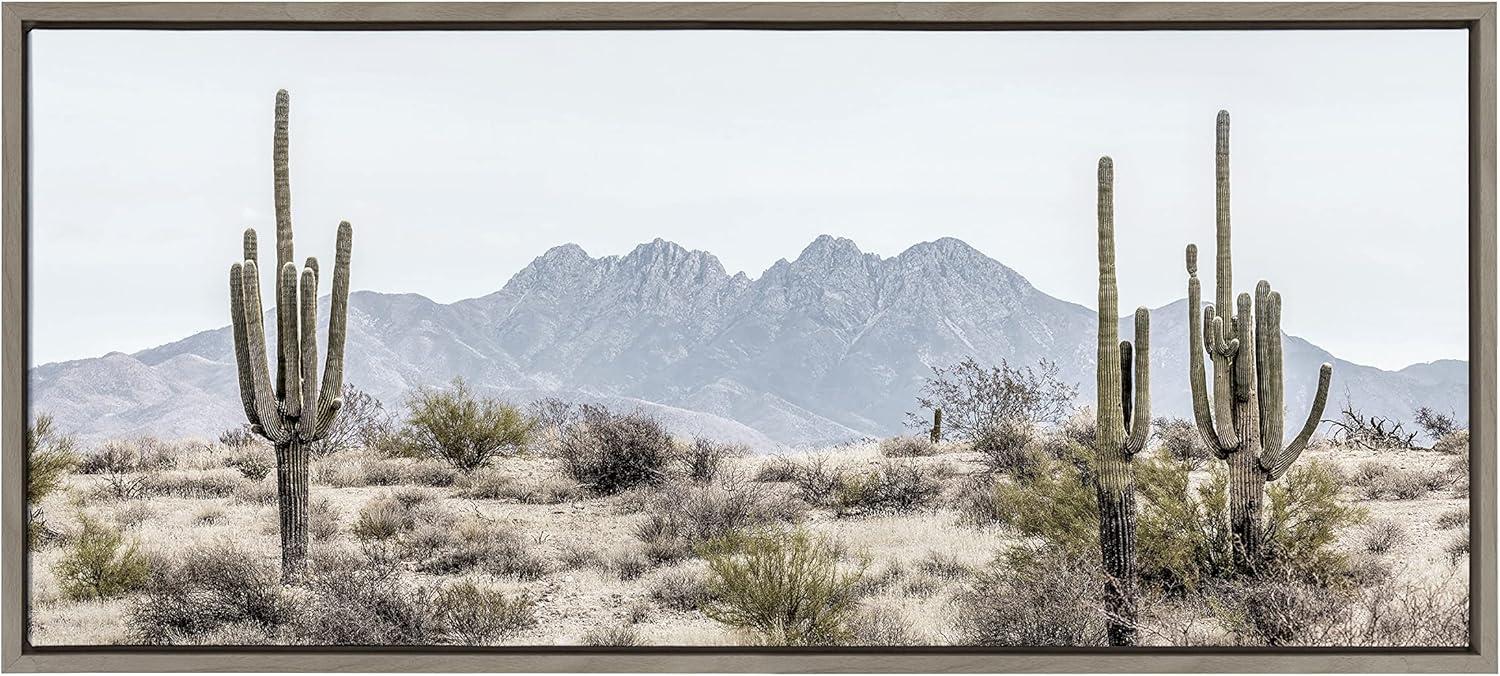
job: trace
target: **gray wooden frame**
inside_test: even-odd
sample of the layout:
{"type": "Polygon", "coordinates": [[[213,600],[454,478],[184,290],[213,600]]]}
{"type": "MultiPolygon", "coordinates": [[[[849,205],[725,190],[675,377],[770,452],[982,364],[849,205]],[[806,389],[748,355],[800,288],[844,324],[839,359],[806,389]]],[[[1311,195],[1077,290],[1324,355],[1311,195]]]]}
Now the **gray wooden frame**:
{"type": "Polygon", "coordinates": [[[756,3],[7,3],[0,7],[0,118],[4,200],[0,220],[0,422],[0,522],[4,557],[0,562],[0,668],[9,671],[665,671],[965,672],[1030,671],[1491,672],[1496,671],[1496,201],[1496,48],[1494,3],[869,3],[828,4],[756,3]],[[26,423],[27,313],[26,182],[26,34],[43,27],[304,29],[709,28],[956,30],[1464,28],[1469,32],[1469,134],[1471,515],[1471,649],[1403,649],[917,649],[589,648],[399,649],[229,648],[223,649],[33,648],[23,638],[24,573],[23,431],[26,423]]]}

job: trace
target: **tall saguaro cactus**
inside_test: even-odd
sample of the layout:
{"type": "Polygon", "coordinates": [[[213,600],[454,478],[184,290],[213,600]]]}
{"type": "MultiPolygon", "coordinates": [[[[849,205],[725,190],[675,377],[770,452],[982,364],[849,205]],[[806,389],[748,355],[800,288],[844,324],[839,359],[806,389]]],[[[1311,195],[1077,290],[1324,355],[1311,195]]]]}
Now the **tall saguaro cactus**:
{"type": "Polygon", "coordinates": [[[1264,279],[1257,284],[1255,295],[1240,293],[1230,314],[1233,293],[1230,244],[1229,113],[1219,111],[1216,132],[1216,284],[1214,305],[1202,306],[1195,244],[1189,244],[1186,251],[1189,303],[1189,370],[1194,416],[1199,431],[1209,449],[1228,464],[1230,489],[1229,517],[1237,561],[1252,567],[1260,557],[1262,534],[1262,509],[1266,483],[1281,478],[1303,451],[1322,417],[1332,372],[1332,364],[1322,363],[1311,411],[1299,434],[1289,443],[1284,443],[1284,368],[1280,322],[1281,298],[1264,279]],[[1202,354],[1207,353],[1213,364],[1213,394],[1208,394],[1202,354]]]}
{"type": "Polygon", "coordinates": [[[317,322],[319,267],[316,258],[308,258],[300,272],[294,261],[288,173],[288,95],[284,89],[276,97],[273,161],[277,244],[276,304],[277,354],[274,386],[269,373],[260,289],[256,232],[247,228],[243,240],[243,260],[230,266],[229,280],[232,326],[242,403],[253,430],[275,444],[283,579],[291,579],[306,558],[307,544],[309,444],[325,437],[344,402],[341,398],[346,328],[352,227],[344,221],[338,227],[325,364],[319,388],[317,360],[317,322]]]}
{"type": "Polygon", "coordinates": [[[1113,199],[1113,165],[1110,157],[1102,157],[1098,165],[1098,249],[1099,271],[1096,437],[1097,476],[1096,491],[1099,506],[1101,555],[1105,574],[1105,600],[1108,613],[1108,637],[1111,645],[1133,645],[1136,637],[1136,525],[1135,482],[1131,459],[1144,448],[1150,429],[1149,371],[1149,311],[1141,306],[1135,313],[1135,345],[1118,339],[1118,292],[1116,283],[1113,199]],[[1134,379],[1130,370],[1134,358],[1134,379]]]}

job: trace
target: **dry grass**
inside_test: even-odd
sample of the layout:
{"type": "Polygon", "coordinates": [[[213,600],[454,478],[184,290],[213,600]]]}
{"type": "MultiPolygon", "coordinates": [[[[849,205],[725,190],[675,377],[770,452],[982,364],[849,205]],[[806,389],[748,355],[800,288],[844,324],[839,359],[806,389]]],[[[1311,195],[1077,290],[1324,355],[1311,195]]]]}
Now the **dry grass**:
{"type": "MultiPolygon", "coordinates": [[[[1060,627],[1027,627],[1026,605],[996,606],[987,590],[1054,590],[1034,601],[1042,611],[1088,607],[1092,586],[1056,580],[1008,578],[996,555],[1026,543],[1005,529],[979,524],[961,514],[963,486],[1011,479],[989,473],[985,455],[962,444],[942,444],[937,455],[889,453],[873,442],[805,454],[712,457],[680,461],[670,481],[609,496],[584,490],[550,458],[523,453],[461,477],[435,461],[384,457],[356,449],[334,453],[313,461],[313,552],[324,565],[321,577],[289,592],[299,603],[293,617],[270,627],[235,621],[170,639],[180,643],[472,642],[499,645],[720,645],[754,643],[759,639],[714,621],[702,612],[711,600],[701,542],[719,535],[794,524],[831,545],[844,567],[865,567],[840,641],[862,645],[947,645],[970,642],[1095,640],[1088,616],[1034,615],[1060,627]],[[888,474],[922,489],[896,493],[920,497],[890,509],[850,487],[888,474]],[[444,624],[430,619],[439,593],[470,583],[493,603],[460,605],[450,590],[444,624]],[[369,617],[360,632],[327,627],[369,617]],[[1078,604],[1059,604],[1065,593],[1080,595],[1078,604]]],[[[253,482],[225,448],[205,443],[130,440],[112,476],[97,460],[87,473],[73,473],[43,505],[59,533],[57,542],[31,551],[32,641],[38,645],[111,644],[141,640],[128,622],[148,591],[105,600],[69,601],[53,572],[74,536],[71,515],[80,512],[122,530],[156,568],[182,564],[191,552],[230,544],[248,560],[273,569],[278,565],[274,476],[253,482]],[[119,499],[110,481],[142,486],[140,497],[119,499]]],[[[1373,526],[1344,533],[1338,547],[1357,560],[1368,590],[1352,600],[1359,615],[1335,614],[1296,630],[1299,642],[1409,645],[1451,634],[1454,600],[1467,590],[1466,484],[1447,468],[1454,456],[1423,450],[1375,453],[1323,446],[1305,456],[1337,464],[1348,479],[1342,498],[1369,509],[1373,526]],[[1399,621],[1408,611],[1440,615],[1419,627],[1399,621]]],[[[1143,599],[1142,641],[1155,645],[1236,645],[1257,640],[1203,603],[1176,598],[1143,599]]]]}

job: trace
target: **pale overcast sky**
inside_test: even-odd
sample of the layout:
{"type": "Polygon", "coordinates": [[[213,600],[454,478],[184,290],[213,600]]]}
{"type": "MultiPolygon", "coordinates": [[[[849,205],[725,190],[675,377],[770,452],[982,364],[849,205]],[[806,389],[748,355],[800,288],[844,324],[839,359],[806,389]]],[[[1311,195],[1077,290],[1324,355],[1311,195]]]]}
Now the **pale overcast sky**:
{"type": "Polygon", "coordinates": [[[226,275],[247,225],[272,238],[270,147],[274,91],[292,92],[292,187],[298,254],[329,258],[338,219],[355,225],[354,288],[419,293],[444,302],[490,293],[545,249],[571,240],[597,256],[621,253],[658,236],[716,254],[728,269],[756,276],[779,258],[793,258],[820,232],[849,237],[866,250],[890,257],[919,241],[956,236],[1017,270],[1048,294],[1092,307],[1095,296],[1094,166],[1101,153],[1116,159],[1121,307],[1162,305],[1185,295],[1184,244],[1213,245],[1213,120],[1220,107],[1232,111],[1236,287],[1247,292],[1263,276],[1284,292],[1284,328],[1353,361],[1391,368],[1441,358],[1466,358],[1466,35],[1463,31],[1045,32],[274,32],[32,31],[32,355],[35,363],[138,350],[227,324],[226,275]]]}

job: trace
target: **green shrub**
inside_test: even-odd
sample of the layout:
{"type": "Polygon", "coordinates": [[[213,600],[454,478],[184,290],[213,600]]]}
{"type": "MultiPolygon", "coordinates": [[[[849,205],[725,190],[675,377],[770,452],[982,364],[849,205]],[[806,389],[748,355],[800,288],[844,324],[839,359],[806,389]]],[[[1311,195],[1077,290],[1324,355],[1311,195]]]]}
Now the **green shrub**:
{"type": "Polygon", "coordinates": [[[48,527],[44,514],[39,505],[46,498],[61,488],[67,476],[79,465],[80,459],[72,437],[63,435],[56,430],[51,415],[39,414],[26,432],[27,471],[25,496],[27,503],[32,508],[27,510],[27,536],[29,544],[34,547],[50,539],[54,532],[48,527]]]}
{"type": "Polygon", "coordinates": [[[1231,555],[1231,535],[1227,521],[1228,499],[1227,471],[1219,464],[1213,466],[1208,480],[1193,489],[1189,482],[1190,464],[1181,462],[1166,449],[1159,449],[1154,455],[1135,460],[1138,497],[1137,546],[1138,565],[1142,579],[1161,588],[1174,591],[1198,591],[1207,581],[1233,575],[1235,568],[1231,555]]]}
{"type": "Polygon", "coordinates": [[[147,558],[139,552],[139,543],[135,541],[126,546],[121,532],[80,514],[79,519],[79,530],[69,553],[55,565],[54,571],[64,595],[71,600],[105,599],[117,597],[142,588],[150,571],[147,558]]]}
{"type": "Polygon", "coordinates": [[[1267,559],[1264,565],[1285,570],[1304,579],[1326,583],[1349,577],[1349,559],[1335,547],[1340,532],[1367,521],[1368,512],[1360,507],[1347,505],[1338,498],[1340,486],[1332,469],[1328,464],[1314,460],[1294,465],[1281,480],[1268,484],[1265,527],[1263,538],[1267,559]]]}
{"type": "Polygon", "coordinates": [[[704,606],[705,615],[721,623],[753,632],[758,640],[769,645],[837,645],[851,637],[848,624],[856,609],[855,589],[864,570],[840,570],[838,550],[800,530],[789,533],[766,532],[717,540],[704,547],[710,573],[707,589],[710,601],[704,606]]]}
{"type": "Polygon", "coordinates": [[[470,646],[489,645],[523,628],[535,624],[534,604],[525,597],[511,597],[498,590],[483,587],[468,579],[444,586],[436,593],[431,602],[434,628],[446,642],[470,646]]]}
{"type": "Polygon", "coordinates": [[[189,549],[179,562],[154,569],[141,599],[131,608],[128,623],[130,633],[135,640],[150,644],[197,643],[201,637],[211,636],[228,628],[254,628],[260,631],[236,632],[242,635],[262,636],[266,643],[275,631],[292,620],[294,609],[290,598],[280,583],[279,571],[269,560],[229,544],[221,543],[189,549]]]}
{"type": "Polygon", "coordinates": [[[580,418],[564,427],[554,449],[566,476],[600,494],[614,494],[636,486],[657,484],[665,480],[675,451],[671,437],[658,421],[641,413],[616,414],[601,406],[584,405],[580,409],[580,418]]]}
{"type": "Polygon", "coordinates": [[[1044,460],[1032,478],[1016,481],[992,476],[982,480],[972,493],[964,510],[967,519],[979,525],[998,524],[1026,537],[1035,537],[1081,555],[1098,555],[1098,516],[1097,498],[1084,473],[1070,463],[1044,460]]]}
{"type": "Polygon", "coordinates": [[[459,471],[470,472],[486,464],[490,459],[523,448],[530,440],[533,423],[512,405],[492,399],[476,397],[461,379],[456,379],[447,390],[420,389],[407,401],[406,442],[415,454],[445,461],[459,471]]]}

